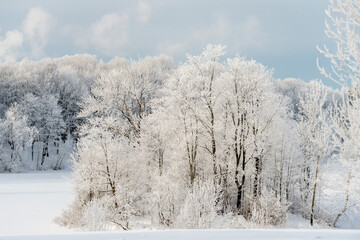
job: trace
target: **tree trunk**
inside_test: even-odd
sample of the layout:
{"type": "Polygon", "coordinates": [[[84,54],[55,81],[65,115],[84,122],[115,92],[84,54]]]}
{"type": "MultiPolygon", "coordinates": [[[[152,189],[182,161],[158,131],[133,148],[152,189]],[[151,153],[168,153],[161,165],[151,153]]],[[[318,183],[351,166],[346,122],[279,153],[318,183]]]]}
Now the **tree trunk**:
{"type": "Polygon", "coordinates": [[[185,115],[183,119],[184,123],[184,126],[185,134],[191,133],[191,137],[195,138],[194,139],[194,141],[191,141],[191,142],[186,139],[186,147],[188,158],[189,168],[190,184],[192,187],[195,178],[196,176],[196,161],[198,145],[198,136],[199,132],[197,119],[196,122],[196,127],[195,131],[191,129],[189,131],[186,124],[185,115]]]}
{"type": "Polygon", "coordinates": [[[111,189],[111,192],[114,198],[114,206],[116,210],[118,208],[118,204],[116,200],[116,185],[115,180],[112,180],[111,175],[109,164],[109,161],[107,151],[107,147],[105,143],[103,146],[102,146],[106,162],[106,173],[108,181],[108,183],[111,189]]]}
{"type": "Polygon", "coordinates": [[[342,215],[346,212],[349,199],[349,188],[351,176],[351,169],[348,174],[347,185],[345,195],[345,200],[343,208],[339,213],[336,218],[333,224],[334,228],[335,227],[337,222],[342,215]]]}
{"type": "Polygon", "coordinates": [[[259,182],[260,166],[260,157],[255,157],[255,169],[254,184],[253,195],[254,199],[257,199],[259,191],[259,184],[260,180],[259,182]]]}
{"type": "Polygon", "coordinates": [[[162,176],[163,172],[163,160],[164,150],[162,150],[159,146],[158,153],[158,159],[159,163],[158,161],[159,167],[159,175],[162,176]]]}
{"type": "Polygon", "coordinates": [[[319,165],[320,157],[318,156],[316,164],[315,177],[314,185],[313,190],[312,198],[311,209],[310,222],[311,226],[313,226],[314,214],[315,197],[316,195],[317,181],[319,165]]]}
{"type": "Polygon", "coordinates": [[[11,160],[13,160],[13,157],[15,148],[15,144],[12,140],[10,143],[11,151],[11,160]]]}
{"type": "Polygon", "coordinates": [[[47,157],[49,156],[48,151],[48,139],[46,139],[43,144],[43,149],[42,154],[41,165],[43,165],[45,160],[46,155],[47,157]]]}
{"type": "Polygon", "coordinates": [[[56,143],[56,154],[59,155],[59,148],[60,142],[59,144],[60,138],[56,143]]]}
{"type": "Polygon", "coordinates": [[[290,184],[290,177],[289,179],[290,173],[290,166],[288,166],[287,173],[286,188],[286,199],[287,203],[289,201],[290,189],[289,190],[290,184]]]}
{"type": "Polygon", "coordinates": [[[33,139],[31,148],[32,152],[32,162],[34,159],[34,149],[35,139],[34,141],[33,139]]]}
{"type": "Polygon", "coordinates": [[[209,85],[209,97],[205,100],[207,101],[207,105],[210,115],[210,125],[211,145],[211,152],[213,164],[213,168],[214,180],[215,188],[217,187],[216,184],[217,172],[216,153],[216,149],[215,130],[214,132],[215,124],[215,118],[213,108],[213,100],[212,98],[213,90],[212,88],[215,76],[215,69],[213,66],[212,70],[209,85]]]}
{"type": "MultiPolygon", "coordinates": [[[[238,176],[239,172],[237,167],[235,181],[237,188],[237,208],[239,215],[243,209],[244,192],[245,180],[246,178],[245,173],[246,159],[245,155],[246,153],[244,149],[242,149],[242,153],[241,158],[242,159],[241,166],[242,171],[241,182],[239,182],[238,176]]],[[[237,163],[241,164],[240,163],[240,155],[238,155],[237,158],[237,163]]]]}

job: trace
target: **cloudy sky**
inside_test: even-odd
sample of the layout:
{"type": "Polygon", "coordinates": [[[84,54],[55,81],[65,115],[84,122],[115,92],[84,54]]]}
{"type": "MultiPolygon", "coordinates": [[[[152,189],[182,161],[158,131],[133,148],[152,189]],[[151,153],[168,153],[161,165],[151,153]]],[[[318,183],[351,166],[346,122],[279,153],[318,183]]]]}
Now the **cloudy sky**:
{"type": "Polygon", "coordinates": [[[227,56],[242,55],[253,58],[275,70],[275,77],[280,78],[293,77],[308,80],[321,78],[316,66],[316,58],[321,57],[316,49],[316,45],[330,44],[324,33],[325,10],[329,0],[193,0],[30,0],[0,0],[0,62],[19,60],[25,57],[36,60],[45,57],[56,57],[81,53],[95,54],[106,62],[115,56],[122,56],[135,59],[149,55],[157,55],[163,53],[173,56],[176,62],[186,61],[186,53],[197,54],[209,43],[226,45],[227,56]]]}

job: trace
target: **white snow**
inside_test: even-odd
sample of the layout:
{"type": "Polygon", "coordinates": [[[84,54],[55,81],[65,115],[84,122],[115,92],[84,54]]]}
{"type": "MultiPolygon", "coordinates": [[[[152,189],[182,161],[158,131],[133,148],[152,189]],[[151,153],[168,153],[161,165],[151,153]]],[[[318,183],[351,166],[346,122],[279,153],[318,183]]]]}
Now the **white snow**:
{"type": "MultiPolygon", "coordinates": [[[[73,195],[71,188],[71,171],[47,171],[45,172],[20,173],[16,174],[0,174],[0,239],[18,240],[22,239],[65,240],[79,239],[80,240],[104,240],[117,239],[127,240],[136,239],[147,240],[184,239],[193,240],[204,239],[208,240],[219,239],[235,240],[240,239],[262,240],[267,239],[337,239],[360,239],[360,230],[309,229],[257,229],[235,230],[185,230],[145,231],[113,232],[104,232],[76,233],[72,230],[59,227],[53,222],[53,218],[59,215],[64,207],[71,202],[73,195]]],[[[288,227],[300,226],[301,219],[292,216],[288,227]]]]}
{"type": "Polygon", "coordinates": [[[71,173],[68,169],[67,171],[50,171],[42,172],[20,173],[13,174],[7,173],[0,174],[0,235],[33,234],[44,234],[70,232],[70,230],[58,227],[53,221],[55,217],[60,215],[62,210],[72,201],[73,195],[70,182],[71,178],[71,173]]]}
{"type": "Polygon", "coordinates": [[[165,240],[169,239],[174,240],[202,240],[200,239],[213,240],[217,239],[236,240],[242,239],[261,240],[267,239],[282,240],[288,239],[297,240],[319,239],[336,240],[356,240],[360,239],[360,231],[352,230],[284,230],[286,229],[278,230],[272,230],[252,229],[250,230],[177,230],[155,231],[139,231],[119,232],[103,233],[105,232],[89,233],[77,233],[73,234],[51,235],[25,236],[11,236],[5,237],[2,239],[15,240],[34,240],[32,239],[41,240],[71,240],[75,239],[80,240],[158,240],[165,240]]]}

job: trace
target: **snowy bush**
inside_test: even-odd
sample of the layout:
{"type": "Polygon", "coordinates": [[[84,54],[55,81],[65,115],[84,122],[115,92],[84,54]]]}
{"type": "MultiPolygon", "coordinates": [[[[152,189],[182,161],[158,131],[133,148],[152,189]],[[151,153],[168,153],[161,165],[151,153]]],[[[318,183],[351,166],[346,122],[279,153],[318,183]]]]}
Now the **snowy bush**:
{"type": "Polygon", "coordinates": [[[216,191],[214,185],[211,181],[203,182],[197,181],[189,190],[187,195],[174,224],[176,228],[197,228],[201,229],[210,228],[216,228],[217,220],[218,220],[216,203],[217,197],[216,191]]]}
{"type": "Polygon", "coordinates": [[[286,212],[288,208],[288,204],[280,201],[279,197],[276,197],[273,191],[264,191],[258,199],[252,203],[252,215],[250,219],[253,222],[258,224],[262,226],[268,226],[272,225],[277,226],[282,224],[286,222],[287,218],[287,214],[286,212]]]}
{"type": "Polygon", "coordinates": [[[167,226],[171,226],[177,216],[176,214],[178,211],[176,204],[178,202],[178,198],[181,197],[178,187],[175,184],[165,177],[158,178],[154,187],[153,197],[152,199],[153,209],[156,209],[153,215],[155,219],[154,220],[160,224],[167,226]]]}
{"type": "Polygon", "coordinates": [[[61,215],[55,218],[54,221],[57,224],[63,227],[73,228],[77,228],[81,227],[81,221],[83,214],[83,208],[84,204],[78,199],[75,199],[70,206],[62,211],[61,215]]]}
{"type": "Polygon", "coordinates": [[[81,203],[78,198],[78,201],[74,201],[69,208],[64,210],[60,216],[54,219],[54,222],[64,227],[80,228],[86,231],[104,231],[109,229],[114,216],[109,208],[109,203],[107,197],[102,199],[93,199],[85,203],[81,203]]]}
{"type": "Polygon", "coordinates": [[[96,199],[94,199],[86,204],[83,213],[81,220],[82,229],[86,230],[87,231],[103,231],[108,229],[109,217],[109,211],[103,205],[101,201],[96,199]]]}

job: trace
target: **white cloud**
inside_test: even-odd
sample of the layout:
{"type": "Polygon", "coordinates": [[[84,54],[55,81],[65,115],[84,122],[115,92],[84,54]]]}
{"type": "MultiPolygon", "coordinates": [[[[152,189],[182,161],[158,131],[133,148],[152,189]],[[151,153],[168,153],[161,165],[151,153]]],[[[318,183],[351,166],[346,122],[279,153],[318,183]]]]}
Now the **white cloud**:
{"type": "Polygon", "coordinates": [[[186,44],[180,43],[175,43],[173,44],[162,44],[158,46],[158,51],[161,53],[168,54],[166,55],[173,56],[178,56],[183,55],[186,47],[186,44]]]}
{"type": "Polygon", "coordinates": [[[223,18],[219,18],[211,27],[211,31],[218,37],[221,39],[227,37],[229,34],[231,30],[230,27],[230,25],[227,20],[223,18]]]}
{"type": "MultiPolygon", "coordinates": [[[[91,28],[91,41],[92,45],[93,45],[101,50],[106,54],[111,54],[115,51],[119,50],[127,43],[128,39],[128,18],[126,14],[121,15],[121,16],[115,13],[111,13],[103,16],[100,20],[94,23],[91,28]]],[[[85,42],[83,38],[81,42],[85,42]]]]}
{"type": "Polygon", "coordinates": [[[266,35],[261,23],[259,19],[254,16],[249,16],[245,21],[240,24],[238,30],[243,33],[241,35],[244,37],[242,38],[241,45],[245,46],[252,46],[259,47],[263,46],[264,42],[265,38],[266,39],[265,35],[266,35]]]}
{"type": "Polygon", "coordinates": [[[251,15],[242,21],[238,22],[229,21],[226,17],[218,17],[214,23],[200,30],[193,33],[193,36],[196,41],[200,41],[202,45],[206,44],[210,42],[217,43],[232,43],[232,48],[236,48],[241,50],[250,48],[254,48],[263,47],[266,43],[267,40],[266,33],[264,30],[260,20],[254,16],[251,15]]]}
{"type": "Polygon", "coordinates": [[[22,46],[23,42],[23,35],[21,32],[17,31],[7,31],[5,35],[5,38],[3,40],[0,36],[0,61],[6,61],[4,62],[11,61],[16,61],[19,55],[19,51],[22,46]]]}
{"type": "Polygon", "coordinates": [[[150,5],[147,1],[139,1],[137,5],[137,21],[141,23],[147,23],[149,21],[152,11],[152,9],[150,5]]]}
{"type": "Polygon", "coordinates": [[[51,15],[46,11],[39,7],[31,8],[25,19],[23,23],[23,28],[26,39],[29,40],[30,45],[32,50],[33,57],[38,58],[44,55],[43,49],[47,43],[49,33],[52,28],[53,24],[53,19],[51,15]]]}

